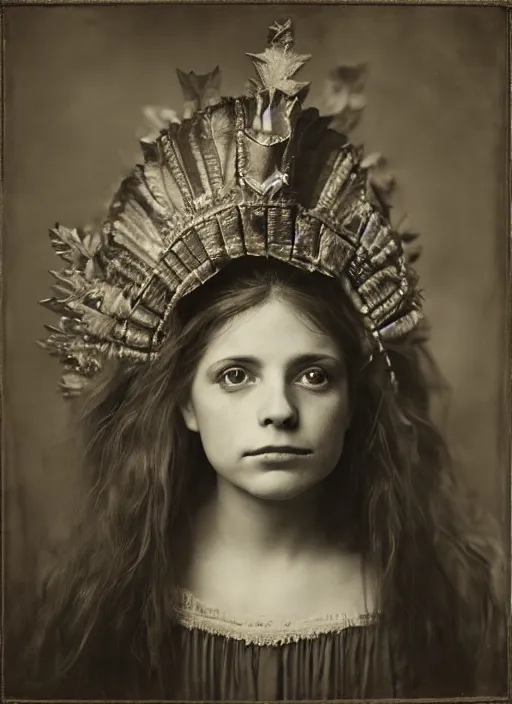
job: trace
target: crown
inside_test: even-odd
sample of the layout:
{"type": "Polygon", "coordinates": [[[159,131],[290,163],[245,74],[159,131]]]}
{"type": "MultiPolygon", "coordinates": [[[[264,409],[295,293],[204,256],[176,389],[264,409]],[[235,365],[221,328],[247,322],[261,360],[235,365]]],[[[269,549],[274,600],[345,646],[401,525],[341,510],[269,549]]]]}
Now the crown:
{"type": "Polygon", "coordinates": [[[393,374],[384,343],[413,331],[422,317],[420,297],[416,287],[416,275],[408,265],[400,238],[368,192],[368,174],[362,163],[362,154],[344,136],[333,130],[316,109],[301,107],[310,85],[293,78],[310,57],[295,53],[292,20],[271,24],[265,51],[250,55],[256,74],[249,84],[249,94],[236,98],[219,96],[220,69],[204,76],[177,72],[185,97],[185,119],[171,121],[155,136],[141,140],[143,160],[121,184],[101,228],[78,230],[58,225],[49,232],[53,246],[67,267],[50,273],[55,277],[54,296],[39,302],[61,316],[58,327],[46,326],[51,334],[40,344],[65,365],[60,388],[66,397],[76,395],[110,357],[138,363],[152,362],[166,340],[166,321],[178,301],[206,281],[234,259],[247,255],[275,258],[307,271],[316,271],[339,280],[393,374]]]}

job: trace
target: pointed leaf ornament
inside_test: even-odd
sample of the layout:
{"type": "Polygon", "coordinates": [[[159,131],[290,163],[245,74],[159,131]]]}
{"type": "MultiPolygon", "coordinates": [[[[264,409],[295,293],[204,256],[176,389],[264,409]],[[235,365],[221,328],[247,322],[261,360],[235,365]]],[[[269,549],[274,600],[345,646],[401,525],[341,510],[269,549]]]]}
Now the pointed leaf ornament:
{"type": "Polygon", "coordinates": [[[368,193],[368,164],[361,164],[362,154],[315,109],[301,107],[309,85],[294,78],[310,56],[295,53],[293,27],[290,19],[270,25],[266,50],[250,55],[256,72],[249,95],[221,98],[219,68],[206,75],[178,72],[186,103],[180,118],[174,110],[152,109],[148,112],[153,132],[141,141],[142,161],[122,182],[100,227],[78,230],[58,225],[50,231],[50,241],[65,267],[51,272],[55,279],[52,296],[40,302],[61,317],[58,326],[46,326],[50,335],[39,344],[65,366],[60,387],[66,397],[76,396],[105,365],[106,360],[115,359],[131,365],[152,363],[166,341],[169,317],[179,300],[216,274],[232,260],[247,255],[277,259],[309,272],[315,271],[339,280],[360,316],[373,352],[381,354],[395,380],[385,343],[413,332],[422,318],[417,279],[403,248],[415,243],[412,233],[400,235],[391,228],[386,209],[368,193]]]}
{"type": "Polygon", "coordinates": [[[269,29],[268,45],[263,53],[257,54],[246,53],[252,60],[258,78],[255,84],[259,91],[265,90],[272,91],[279,90],[291,98],[300,94],[310,84],[296,81],[292,78],[312,56],[308,55],[299,55],[294,52],[294,34],[291,19],[287,19],[282,24],[278,22],[274,23],[269,29]]]}

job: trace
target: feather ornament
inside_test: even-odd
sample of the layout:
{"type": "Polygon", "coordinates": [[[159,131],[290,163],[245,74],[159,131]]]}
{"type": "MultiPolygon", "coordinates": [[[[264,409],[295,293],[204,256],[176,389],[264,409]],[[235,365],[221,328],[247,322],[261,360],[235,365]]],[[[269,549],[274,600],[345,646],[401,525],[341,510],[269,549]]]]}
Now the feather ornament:
{"type": "Polygon", "coordinates": [[[143,210],[142,216],[145,220],[148,214],[163,221],[167,220],[173,211],[173,207],[169,208],[169,204],[163,193],[157,189],[151,188],[148,182],[145,167],[138,167],[137,174],[137,178],[134,184],[137,198],[143,210]]]}
{"type": "Polygon", "coordinates": [[[93,282],[93,286],[88,291],[88,295],[91,299],[99,301],[99,310],[106,315],[111,315],[119,319],[126,319],[130,314],[132,310],[132,305],[126,296],[123,290],[115,286],[110,285],[104,282],[93,282]]]}
{"type": "Polygon", "coordinates": [[[101,245],[101,238],[100,233],[84,231],[80,237],[78,229],[70,229],[57,224],[54,228],[50,230],[50,240],[57,254],[64,260],[76,265],[80,264],[83,259],[88,259],[94,256],[101,245]]]}
{"type": "Polygon", "coordinates": [[[75,269],[66,269],[59,271],[49,271],[58,280],[59,284],[52,286],[61,299],[47,299],[52,301],[52,305],[63,306],[74,312],[82,311],[81,305],[85,304],[99,310],[105,314],[114,316],[120,319],[128,317],[132,308],[131,302],[127,299],[123,290],[98,279],[88,282],[81,272],[75,269]]]}
{"type": "Polygon", "coordinates": [[[91,334],[101,339],[106,340],[111,339],[112,336],[116,328],[116,321],[107,315],[83,305],[77,304],[77,310],[81,312],[81,319],[84,324],[91,334]]]}
{"type": "Polygon", "coordinates": [[[139,189],[132,199],[125,204],[125,208],[118,216],[118,222],[122,222],[132,230],[139,237],[141,242],[145,244],[149,243],[155,247],[163,247],[164,243],[159,229],[158,212],[152,205],[147,210],[139,201],[139,189]]]}
{"type": "Polygon", "coordinates": [[[118,220],[113,227],[111,232],[113,240],[119,245],[128,250],[137,260],[141,261],[151,269],[156,267],[163,253],[164,249],[162,245],[157,244],[154,240],[142,233],[133,230],[129,224],[118,220]]]}
{"type": "Polygon", "coordinates": [[[59,271],[49,270],[49,273],[60,283],[54,284],[54,288],[58,287],[61,292],[62,290],[62,295],[71,297],[79,295],[88,288],[88,283],[81,271],[77,269],[64,269],[59,271]]]}
{"type": "Polygon", "coordinates": [[[176,216],[177,212],[176,205],[169,190],[167,190],[163,172],[164,166],[151,162],[147,162],[144,166],[144,177],[148,190],[152,193],[154,198],[158,203],[160,207],[159,214],[163,221],[168,221],[171,227],[174,225],[173,220],[176,216]]]}
{"type": "Polygon", "coordinates": [[[64,333],[63,339],[66,339],[70,345],[76,345],[81,348],[86,342],[85,338],[77,337],[77,334],[82,333],[87,337],[87,330],[84,329],[84,325],[78,318],[65,316],[61,316],[58,329],[50,329],[50,326],[44,326],[52,332],[63,334],[64,333]]]}
{"type": "Polygon", "coordinates": [[[99,360],[104,355],[109,355],[115,347],[115,343],[105,342],[100,342],[89,335],[82,335],[78,334],[70,335],[72,328],[64,331],[56,330],[44,340],[37,340],[38,344],[52,355],[61,357],[63,362],[67,364],[74,360],[81,363],[79,365],[87,365],[91,363],[95,360],[99,360]]]}

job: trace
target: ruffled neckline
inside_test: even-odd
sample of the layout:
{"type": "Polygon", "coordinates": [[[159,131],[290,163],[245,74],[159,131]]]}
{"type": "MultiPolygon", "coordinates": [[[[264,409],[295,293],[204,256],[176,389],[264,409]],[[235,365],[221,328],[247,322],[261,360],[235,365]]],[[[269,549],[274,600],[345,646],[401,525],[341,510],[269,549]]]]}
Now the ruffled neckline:
{"type": "Polygon", "coordinates": [[[378,620],[379,612],[369,612],[353,616],[345,614],[328,614],[316,617],[297,619],[269,620],[264,617],[249,620],[230,614],[226,614],[219,609],[210,606],[198,598],[190,591],[181,587],[174,587],[172,594],[172,607],[177,623],[189,630],[198,630],[255,645],[280,645],[306,639],[313,639],[323,634],[338,633],[350,628],[359,628],[374,625],[378,620]]]}

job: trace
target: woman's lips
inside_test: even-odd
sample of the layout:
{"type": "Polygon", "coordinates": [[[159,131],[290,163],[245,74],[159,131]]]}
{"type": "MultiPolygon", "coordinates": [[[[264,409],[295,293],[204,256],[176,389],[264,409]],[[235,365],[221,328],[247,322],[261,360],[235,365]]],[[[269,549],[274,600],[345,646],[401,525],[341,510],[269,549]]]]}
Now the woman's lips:
{"type": "Polygon", "coordinates": [[[296,453],[276,452],[271,453],[263,453],[255,457],[263,461],[274,462],[287,462],[291,461],[296,462],[305,456],[296,453]]]}
{"type": "Polygon", "coordinates": [[[294,457],[312,454],[311,449],[291,446],[266,446],[261,448],[244,453],[245,456],[270,456],[268,455],[277,456],[292,456],[294,457]]]}
{"type": "Polygon", "coordinates": [[[254,457],[263,463],[274,464],[296,463],[302,458],[312,454],[312,450],[305,448],[300,448],[288,446],[268,446],[254,451],[246,452],[246,456],[254,457]]]}

